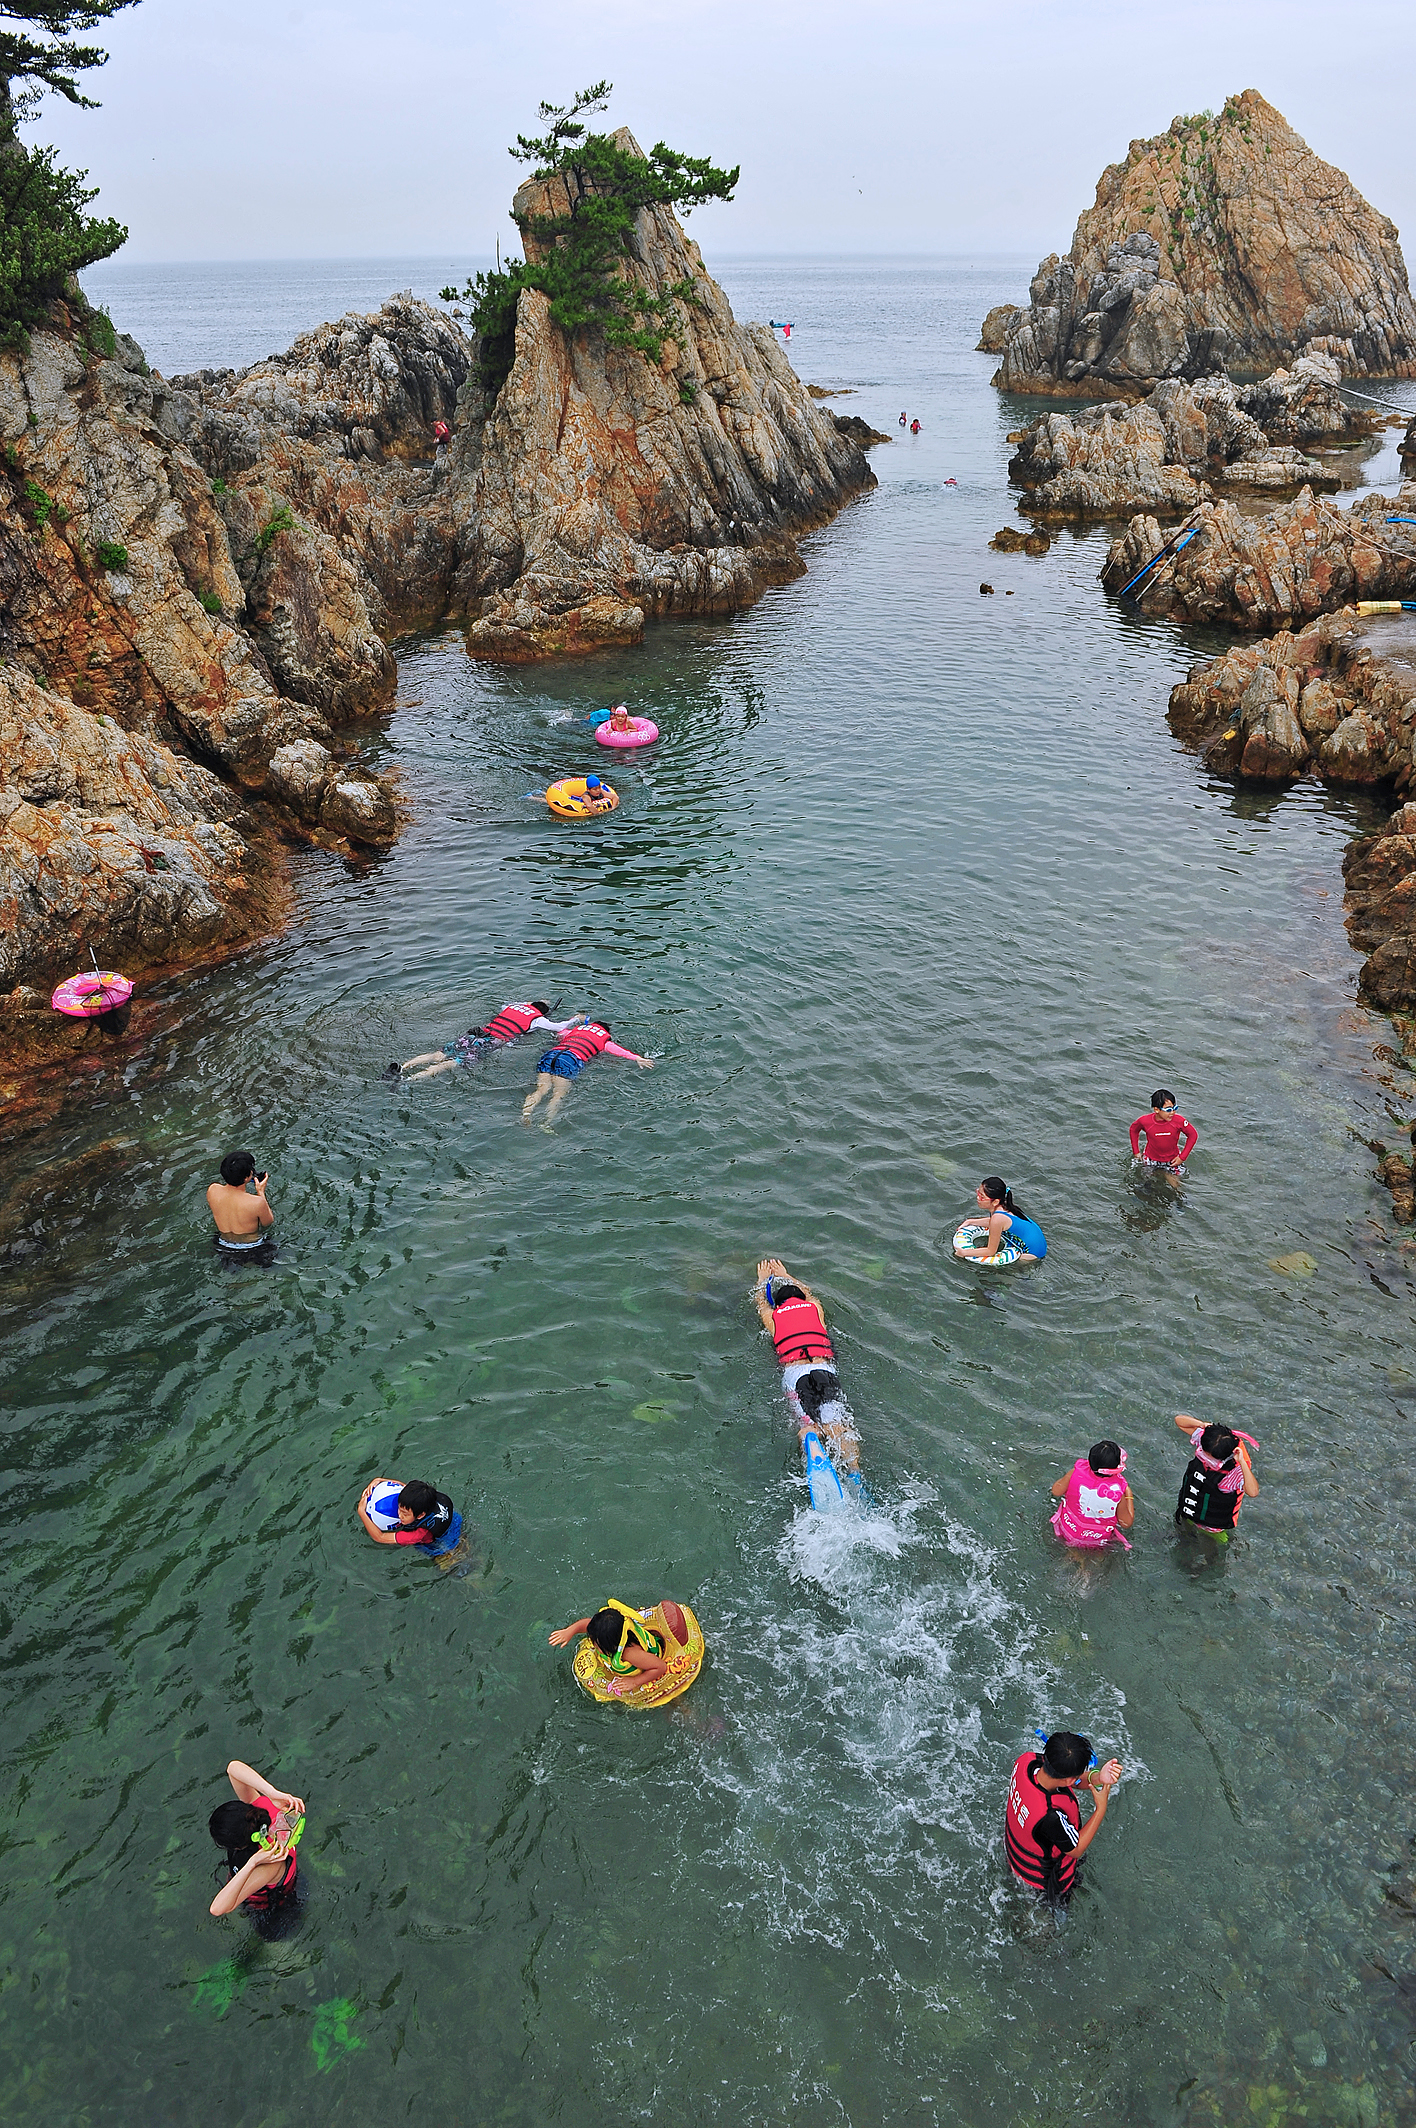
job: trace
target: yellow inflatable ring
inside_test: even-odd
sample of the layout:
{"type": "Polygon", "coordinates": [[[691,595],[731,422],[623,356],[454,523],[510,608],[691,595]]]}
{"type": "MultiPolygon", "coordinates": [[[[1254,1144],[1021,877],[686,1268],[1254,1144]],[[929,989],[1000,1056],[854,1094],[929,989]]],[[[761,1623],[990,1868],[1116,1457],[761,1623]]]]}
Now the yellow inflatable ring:
{"type": "Polygon", "coordinates": [[[574,1676],[583,1689],[599,1702],[619,1701],[632,1706],[662,1706],[684,1693],[699,1675],[705,1653],[704,1636],[693,1611],[685,1604],[680,1604],[687,1635],[686,1643],[679,1643],[665,1620],[662,1604],[641,1614],[647,1626],[662,1639],[669,1668],[663,1677],[648,1684],[630,1688],[628,1679],[611,1671],[605,1658],[588,1636],[581,1637],[573,1663],[574,1676]]]}
{"type": "Polygon", "coordinates": [[[597,790],[589,791],[585,777],[563,779],[547,788],[545,798],[550,811],[558,817],[568,819],[586,818],[609,812],[618,806],[618,797],[612,787],[602,781],[597,790]]]}

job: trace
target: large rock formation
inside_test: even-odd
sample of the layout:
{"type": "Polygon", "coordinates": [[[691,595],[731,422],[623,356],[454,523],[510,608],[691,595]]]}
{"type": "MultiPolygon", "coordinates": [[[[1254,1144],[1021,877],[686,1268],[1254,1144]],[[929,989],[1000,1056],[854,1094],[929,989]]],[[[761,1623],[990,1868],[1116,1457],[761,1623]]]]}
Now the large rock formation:
{"type": "MultiPolygon", "coordinates": [[[[0,890],[0,982],[8,1028],[20,1004],[93,950],[129,969],[203,953],[266,926],[279,899],[279,833],[338,843],[386,844],[397,830],[391,788],[362,769],[334,728],[389,701],[396,673],[365,602],[356,560],[331,536],[296,517],[268,467],[215,483],[189,445],[215,446],[215,416],[151,372],[133,342],[118,338],[110,359],[95,352],[83,313],[60,304],[25,352],[0,351],[0,890]]],[[[254,453],[226,436],[229,466],[254,453]]]]}
{"type": "MultiPolygon", "coordinates": [[[[874,481],[862,454],[863,424],[819,409],[764,326],[741,326],[670,212],[641,212],[630,269],[655,293],[694,283],[660,363],[556,330],[537,291],[521,294],[514,365],[493,404],[473,379],[475,347],[446,315],[407,296],[321,328],[253,367],[162,380],[121,335],[105,359],[110,330],[74,298],[19,352],[0,354],[0,1045],[38,1052],[97,1039],[47,1014],[47,988],[89,950],[129,971],[225,948],[270,922],[281,897],[280,839],[379,846],[398,829],[391,786],[363,770],[336,728],[388,706],[397,680],[388,636],[435,617],[469,618],[473,653],[512,659],[637,640],[647,613],[731,611],[802,568],[795,537],[874,481]],[[453,428],[452,446],[435,450],[435,424],[453,428]]],[[[550,187],[518,193],[518,212],[544,211],[550,187]]]]}
{"type": "MultiPolygon", "coordinates": [[[[548,299],[532,288],[520,293],[513,368],[490,407],[470,388],[464,403],[448,482],[464,550],[454,597],[475,615],[467,641],[476,656],[519,659],[639,640],[646,614],[729,612],[753,602],[765,585],[802,573],[797,536],[831,517],[852,494],[875,483],[860,446],[809,394],[766,325],[741,325],[669,208],[641,209],[628,269],[653,295],[690,281],[695,289],[657,367],[633,349],[610,349],[596,336],[569,337],[550,322],[548,299]]],[[[513,209],[534,259],[530,217],[568,212],[565,177],[522,185],[513,209]]],[[[639,154],[631,135],[621,128],[616,143],[639,154]]]]}
{"type": "Polygon", "coordinates": [[[1333,784],[1371,786],[1390,782],[1399,790],[1407,787],[1413,771],[1413,724],[1416,720],[1416,633],[1402,616],[1361,616],[1348,607],[1294,632],[1279,632],[1261,643],[1244,641],[1220,657],[1197,664],[1170,695],[1170,721],[1179,736],[1200,750],[1208,766],[1216,772],[1275,783],[1312,773],[1333,784]]]}
{"type": "MultiPolygon", "coordinates": [[[[444,467],[435,466],[434,425],[453,424],[472,363],[473,345],[444,312],[404,294],[369,316],[350,315],[299,337],[288,351],[241,371],[205,371],[171,380],[188,405],[182,439],[220,488],[220,502],[237,554],[245,554],[272,508],[287,507],[302,521],[305,550],[281,542],[287,577],[317,566],[351,579],[372,629],[387,637],[445,611],[461,551],[444,467]]],[[[250,619],[270,631],[266,614],[294,611],[279,582],[261,583],[250,619]]],[[[297,676],[307,661],[303,649],[285,657],[277,627],[273,661],[297,676]]],[[[393,669],[384,653],[384,682],[393,669]]]]}
{"type": "MultiPolygon", "coordinates": [[[[997,385],[1018,392],[1130,396],[1161,377],[1199,375],[1219,365],[1259,372],[1307,351],[1332,353],[1349,375],[1416,375],[1416,316],[1395,226],[1366,202],[1341,172],[1320,160],[1256,91],[1246,89],[1218,113],[1179,118],[1157,139],[1132,141],[1125,159],[1102,172],[1094,205],[1080,216],[1069,255],[1044,259],[1031,285],[1029,307],[1007,325],[997,385]]],[[[995,339],[1006,322],[990,313],[995,339]]]]}
{"type": "Polygon", "coordinates": [[[1307,357],[1245,392],[1224,377],[1191,383],[1165,379],[1138,405],[1103,404],[1072,413],[1050,412],[1013,438],[1019,447],[1009,466],[1010,477],[1029,490],[1028,514],[1057,518],[1188,513],[1220,486],[1255,492],[1291,492],[1305,485],[1336,490],[1340,478],[1295,447],[1297,441],[1346,439],[1368,433],[1376,424],[1372,416],[1351,413],[1337,390],[1338,372],[1330,357],[1307,357]],[[1273,429],[1260,425],[1254,407],[1272,417],[1273,429]]]}
{"type": "MultiPolygon", "coordinates": [[[[1245,517],[1229,502],[1202,503],[1182,530],[1196,535],[1160,563],[1132,596],[1144,613],[1218,623],[1252,632],[1296,625],[1350,603],[1416,597],[1416,523],[1400,521],[1416,519],[1416,484],[1407,483],[1395,503],[1380,494],[1361,496],[1345,511],[1305,487],[1295,499],[1257,519],[1245,517]]],[[[1117,592],[1179,535],[1163,531],[1155,515],[1140,515],[1111,548],[1101,578],[1108,589],[1117,592]]]]}

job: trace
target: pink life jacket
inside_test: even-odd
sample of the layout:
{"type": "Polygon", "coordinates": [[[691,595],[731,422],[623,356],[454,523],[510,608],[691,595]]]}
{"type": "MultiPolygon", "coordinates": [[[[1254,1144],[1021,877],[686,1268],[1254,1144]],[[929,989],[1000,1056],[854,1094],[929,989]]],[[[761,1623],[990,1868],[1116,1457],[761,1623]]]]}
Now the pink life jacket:
{"type": "Polygon", "coordinates": [[[1131,1544],[1117,1523],[1117,1512],[1128,1491],[1124,1474],[1126,1453],[1123,1449],[1118,1470],[1096,1474],[1086,1457],[1079,1457],[1069,1475],[1065,1492],[1052,1518],[1052,1526],[1060,1538],[1068,1544],[1085,1548],[1102,1548],[1115,1538],[1128,1550],[1131,1544]]]}
{"type": "Polygon", "coordinates": [[[596,1023],[592,1022],[585,1026],[567,1031],[558,1036],[553,1046],[556,1050],[567,1051],[582,1062],[587,1062],[604,1051],[611,1039],[608,1033],[596,1023]]]}

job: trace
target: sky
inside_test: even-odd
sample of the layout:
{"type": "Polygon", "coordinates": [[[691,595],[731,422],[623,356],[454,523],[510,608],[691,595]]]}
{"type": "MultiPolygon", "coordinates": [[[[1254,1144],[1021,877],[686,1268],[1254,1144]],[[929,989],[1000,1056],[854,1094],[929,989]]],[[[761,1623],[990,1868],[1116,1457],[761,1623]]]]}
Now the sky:
{"type": "Polygon", "coordinates": [[[539,100],[561,102],[602,76],[616,85],[604,125],[628,124],[645,148],[659,141],[743,170],[734,202],[697,209],[689,227],[707,255],[1008,253],[1064,252],[1103,167],[1181,112],[1220,107],[1228,93],[1254,86],[1416,242],[1416,171],[1408,123],[1411,8],[1377,0],[1352,18],[1305,0],[1175,0],[1166,7],[1021,0],[1008,7],[935,0],[537,0],[534,6],[471,0],[324,0],[143,0],[104,27],[110,63],[87,83],[104,108],[78,112],[51,95],[25,131],[101,187],[100,211],[129,225],[128,261],[479,255],[515,239],[506,211],[521,170],[506,153],[517,132],[535,132],[539,100]]]}

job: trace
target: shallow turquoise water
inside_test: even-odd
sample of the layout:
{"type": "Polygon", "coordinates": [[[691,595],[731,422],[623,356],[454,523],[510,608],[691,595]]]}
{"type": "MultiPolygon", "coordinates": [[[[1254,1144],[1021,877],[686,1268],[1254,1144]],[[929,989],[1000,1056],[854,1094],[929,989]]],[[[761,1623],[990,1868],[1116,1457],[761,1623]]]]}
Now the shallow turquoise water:
{"type": "Polygon", "coordinates": [[[12,1175],[49,1183],[0,1282],[11,1478],[5,1576],[4,2089],[10,2118],[187,2123],[202,2091],[229,2122],[374,2121],[415,2109],[462,2122],[971,2123],[1409,2119],[1411,1642],[1407,1523],[1412,1287],[1363,1143],[1396,1107],[1340,925],[1340,850],[1371,810],[1306,787],[1279,799],[1215,785],[1168,735],[1163,704],[1192,647],[1102,601],[1100,535],[1062,538],[1043,561],[994,556],[1010,425],[971,341],[1018,274],[979,266],[798,264],[725,276],[741,313],[795,317],[794,359],[884,428],[904,404],[925,426],[875,453],[882,486],[806,544],[811,573],[729,624],[658,626],[639,655],[517,672],[470,666],[455,634],[409,646],[388,738],[414,822],[386,861],[299,860],[299,918],[285,940],[171,989],[166,1029],[9,1154],[12,1175]],[[815,1519],[747,1292],[758,1255],[780,1252],[826,1299],[879,1507],[868,1519],[815,1519]],[[1037,1724],[1079,1726],[1131,1768],[1064,1927],[1040,1920],[1010,1890],[999,1833],[1007,1770],[1037,1724]],[[553,1136],[518,1121],[534,1051],[403,1090],[378,1072],[530,990],[602,1011],[655,1072],[601,1060],[577,1084],[553,1136]],[[277,1945],[207,1916],[215,1857],[204,1828],[234,1753],[309,1796],[300,1927],[277,1945]],[[677,1712],[640,1718],[584,1702],[545,1635],[606,1596],[692,1602],[711,1657],[677,1712]],[[1172,1535],[1181,1407],[1256,1432],[1264,1491],[1226,1557],[1198,1569],[1172,1535]],[[1140,1505],[1134,1551],[1080,1566],[1059,1555],[1047,1524],[1049,1482],[1103,1432],[1125,1442],[1140,1505]],[[353,1502],[375,1473],[434,1478],[473,1526],[471,1570],[459,1578],[362,1540],[353,1502]],[[578,717],[619,694],[663,724],[661,746],[615,767],[621,811],[586,829],[554,824],[521,794],[600,758],[578,717]],[[283,1246],[270,1271],[212,1262],[201,1192],[233,1142],[269,1163],[283,1246]],[[966,1272],[947,1252],[978,1175],[1000,1170],[1049,1234],[1046,1265],[1013,1275],[966,1272]],[[1164,1080],[1201,1131],[1180,1198],[1133,1182],[1125,1126],[1164,1080]],[[1306,1280],[1268,1267],[1295,1250],[1317,1260],[1306,1280]]]}

